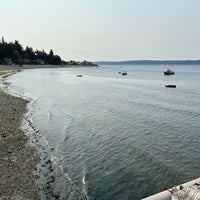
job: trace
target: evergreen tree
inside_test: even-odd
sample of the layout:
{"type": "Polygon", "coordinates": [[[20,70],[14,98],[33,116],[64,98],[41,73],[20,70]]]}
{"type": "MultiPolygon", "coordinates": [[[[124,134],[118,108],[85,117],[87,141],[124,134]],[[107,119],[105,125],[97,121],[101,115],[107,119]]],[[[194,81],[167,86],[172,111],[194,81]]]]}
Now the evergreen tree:
{"type": "Polygon", "coordinates": [[[54,55],[50,64],[57,65],[61,64],[61,59],[58,55],[54,55]]]}
{"type": "Polygon", "coordinates": [[[27,63],[25,64],[55,64],[53,65],[61,64],[62,60],[61,59],[58,55],[54,55],[54,53],[52,49],[51,48],[49,54],[47,54],[44,50],[44,48],[42,51],[38,50],[34,51],[32,47],[25,46],[27,47],[24,50],[21,44],[16,40],[13,42],[8,42],[10,43],[5,42],[4,37],[2,37],[2,39],[0,41],[0,64],[8,64],[6,60],[10,60],[14,63],[19,64],[27,63]]]}
{"type": "Polygon", "coordinates": [[[49,56],[50,59],[52,59],[54,55],[53,51],[54,50],[50,49],[49,56]]]}

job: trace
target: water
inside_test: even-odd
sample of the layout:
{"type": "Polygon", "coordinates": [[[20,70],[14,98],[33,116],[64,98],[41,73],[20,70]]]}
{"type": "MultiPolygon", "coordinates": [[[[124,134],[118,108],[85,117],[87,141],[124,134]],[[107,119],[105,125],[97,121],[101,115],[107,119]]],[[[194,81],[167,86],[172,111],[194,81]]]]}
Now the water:
{"type": "MultiPolygon", "coordinates": [[[[47,147],[54,167],[55,182],[51,183],[53,190],[58,193],[61,199],[119,200],[140,199],[160,191],[163,186],[172,187],[200,176],[200,144],[200,70],[200,66],[174,66],[172,70],[177,73],[173,76],[163,76],[164,66],[103,66],[98,68],[93,67],[57,69],[41,69],[25,70],[6,79],[10,83],[9,90],[14,93],[18,93],[33,100],[29,108],[29,117],[34,127],[39,133],[47,147]],[[176,84],[177,88],[165,88],[164,84],[176,84]],[[123,76],[117,73],[124,70],[128,71],[128,76],[123,76]],[[80,73],[84,77],[76,77],[80,73]]],[[[49,174],[41,170],[44,179],[49,174]]]]}

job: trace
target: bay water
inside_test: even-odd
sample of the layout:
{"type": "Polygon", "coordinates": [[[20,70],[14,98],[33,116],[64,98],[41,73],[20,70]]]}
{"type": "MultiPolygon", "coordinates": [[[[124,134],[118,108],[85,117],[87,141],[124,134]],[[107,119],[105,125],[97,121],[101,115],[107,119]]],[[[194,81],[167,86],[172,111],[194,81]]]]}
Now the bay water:
{"type": "MultiPolygon", "coordinates": [[[[113,66],[38,69],[28,69],[6,78],[9,84],[9,91],[31,99],[27,118],[34,128],[34,134],[42,138],[39,147],[45,149],[53,165],[52,173],[55,179],[51,184],[51,189],[61,199],[119,200],[140,199],[161,191],[163,186],[171,187],[200,177],[200,66],[175,66],[171,67],[176,74],[172,76],[164,76],[163,71],[167,66],[160,65],[138,66],[134,65],[120,66],[113,66]],[[177,88],[166,88],[165,84],[176,84],[177,88]],[[128,76],[122,76],[119,72],[127,71],[128,76]]],[[[40,182],[42,193],[45,193],[45,176],[50,176],[46,171],[41,169],[40,174],[42,178],[40,182]]],[[[43,194],[43,200],[49,198],[43,194]]],[[[41,153],[44,161],[46,155],[41,153]]]]}

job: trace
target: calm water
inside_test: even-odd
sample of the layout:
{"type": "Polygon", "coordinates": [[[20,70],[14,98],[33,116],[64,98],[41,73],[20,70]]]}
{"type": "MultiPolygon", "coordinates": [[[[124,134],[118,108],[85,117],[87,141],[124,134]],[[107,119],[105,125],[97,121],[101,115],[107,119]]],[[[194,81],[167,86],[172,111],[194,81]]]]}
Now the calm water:
{"type": "MultiPolygon", "coordinates": [[[[164,66],[103,66],[98,68],[39,69],[27,70],[16,74],[8,78],[7,82],[11,83],[10,87],[11,91],[33,99],[30,105],[29,117],[33,125],[45,142],[55,168],[54,172],[56,179],[53,185],[53,190],[60,194],[60,199],[120,200],[136,200],[160,191],[164,185],[170,187],[200,177],[200,66],[176,66],[171,68],[177,73],[173,76],[163,76],[164,66]],[[165,88],[164,84],[176,84],[177,88],[165,88]],[[128,71],[128,76],[123,76],[117,73],[124,70],[128,71]],[[82,74],[80,78],[75,75],[82,74]]],[[[45,172],[41,171],[45,178],[45,172]]]]}

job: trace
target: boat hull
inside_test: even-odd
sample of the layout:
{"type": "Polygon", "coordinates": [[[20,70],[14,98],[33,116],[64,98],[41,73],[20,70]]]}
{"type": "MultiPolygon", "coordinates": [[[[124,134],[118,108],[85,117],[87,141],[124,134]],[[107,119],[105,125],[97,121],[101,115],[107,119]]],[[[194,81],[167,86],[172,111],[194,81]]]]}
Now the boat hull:
{"type": "Polygon", "coordinates": [[[164,75],[174,75],[176,73],[174,72],[164,72],[164,75]]]}
{"type": "Polygon", "coordinates": [[[172,88],[176,88],[176,85],[165,85],[165,87],[172,88]]]}

